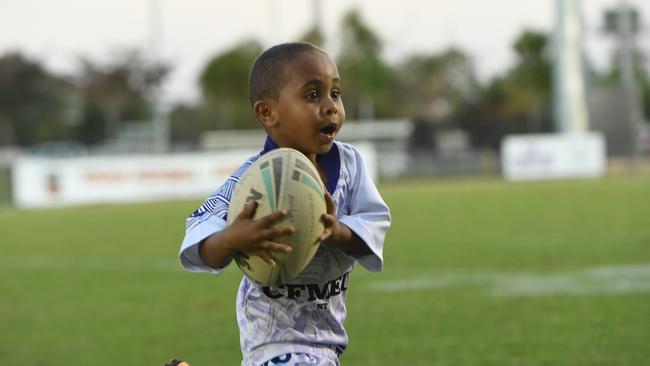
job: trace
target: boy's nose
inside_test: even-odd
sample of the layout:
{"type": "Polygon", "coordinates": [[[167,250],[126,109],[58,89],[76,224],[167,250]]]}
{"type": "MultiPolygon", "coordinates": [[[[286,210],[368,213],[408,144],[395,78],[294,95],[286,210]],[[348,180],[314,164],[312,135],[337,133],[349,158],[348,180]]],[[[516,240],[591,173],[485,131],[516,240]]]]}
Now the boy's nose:
{"type": "Polygon", "coordinates": [[[326,99],[323,103],[321,110],[324,116],[325,115],[336,114],[338,113],[338,109],[335,102],[329,98],[326,98],[326,99]]]}

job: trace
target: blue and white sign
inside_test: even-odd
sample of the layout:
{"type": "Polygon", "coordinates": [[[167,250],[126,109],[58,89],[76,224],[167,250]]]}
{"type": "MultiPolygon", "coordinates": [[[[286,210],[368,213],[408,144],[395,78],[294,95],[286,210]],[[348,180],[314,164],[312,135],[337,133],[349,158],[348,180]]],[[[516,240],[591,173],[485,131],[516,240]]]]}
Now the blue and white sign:
{"type": "Polygon", "coordinates": [[[502,157],[502,170],[506,179],[512,181],[541,180],[576,178],[591,178],[603,176],[606,172],[606,163],[605,142],[603,136],[598,133],[578,133],[574,134],[550,134],[516,135],[504,138],[501,151],[502,157]]]}

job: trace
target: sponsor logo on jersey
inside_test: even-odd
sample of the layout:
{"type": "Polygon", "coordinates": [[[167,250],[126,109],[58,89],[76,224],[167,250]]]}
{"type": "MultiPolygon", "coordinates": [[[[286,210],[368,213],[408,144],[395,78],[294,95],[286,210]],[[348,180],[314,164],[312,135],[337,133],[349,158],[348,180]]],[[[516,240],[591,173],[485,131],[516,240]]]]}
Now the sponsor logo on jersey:
{"type": "Polygon", "coordinates": [[[339,295],[347,290],[350,272],[346,272],[341,276],[325,283],[291,284],[281,284],[276,287],[270,287],[264,286],[262,289],[264,294],[271,299],[277,299],[282,297],[293,300],[302,299],[306,299],[307,301],[324,300],[328,299],[333,296],[339,295]]]}

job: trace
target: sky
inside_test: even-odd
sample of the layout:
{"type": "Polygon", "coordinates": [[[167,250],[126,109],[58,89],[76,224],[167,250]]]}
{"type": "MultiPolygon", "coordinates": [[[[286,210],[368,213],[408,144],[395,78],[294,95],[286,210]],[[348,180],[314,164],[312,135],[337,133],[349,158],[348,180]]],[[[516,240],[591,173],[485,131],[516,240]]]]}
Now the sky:
{"type": "MultiPolygon", "coordinates": [[[[172,65],[172,72],[164,87],[165,100],[171,104],[176,101],[196,102],[200,95],[197,83],[200,72],[210,58],[246,39],[256,39],[265,46],[296,39],[310,27],[314,20],[313,0],[241,0],[231,1],[209,0],[20,0],[0,0],[0,54],[18,50],[45,63],[48,68],[59,73],[73,73],[81,56],[100,62],[107,62],[120,48],[139,48],[172,65]]],[[[514,58],[511,45],[524,28],[550,32],[554,23],[554,0],[444,0],[320,0],[322,30],[325,34],[325,49],[335,56],[340,46],[340,22],[344,14],[352,8],[359,9],[364,20],[378,35],[384,44],[384,58],[393,64],[408,55],[416,53],[434,54],[453,46],[461,49],[473,58],[479,78],[485,81],[506,71],[512,65],[514,58]]],[[[619,4],[621,0],[582,0],[585,47],[592,62],[596,67],[605,67],[615,44],[614,39],[601,31],[603,10],[619,4]]],[[[650,25],[650,0],[627,0],[629,4],[638,8],[646,25],[650,25]]],[[[650,27],[646,27],[640,38],[640,45],[650,51],[650,27]]]]}

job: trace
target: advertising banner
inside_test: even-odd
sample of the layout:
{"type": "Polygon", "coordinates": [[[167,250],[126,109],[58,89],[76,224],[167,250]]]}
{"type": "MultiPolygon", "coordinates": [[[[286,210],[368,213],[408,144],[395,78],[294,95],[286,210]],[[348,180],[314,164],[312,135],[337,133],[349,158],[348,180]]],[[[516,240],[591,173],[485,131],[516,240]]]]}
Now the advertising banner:
{"type": "Polygon", "coordinates": [[[149,201],[206,196],[223,183],[233,171],[239,167],[246,159],[258,151],[244,151],[198,154],[158,155],[63,158],[43,158],[21,157],[14,162],[12,169],[12,193],[14,202],[17,207],[46,207],[96,203],[149,201]]]}
{"type": "Polygon", "coordinates": [[[502,168],[505,179],[513,181],[540,180],[575,178],[590,178],[602,176],[606,173],[606,164],[605,141],[601,134],[595,133],[577,133],[575,134],[551,134],[519,135],[509,136],[504,139],[501,150],[502,158],[502,168]]]}
{"type": "MultiPolygon", "coordinates": [[[[22,208],[63,206],[102,203],[116,203],[198,198],[204,198],[221,186],[230,175],[251,156],[259,152],[259,149],[234,149],[220,152],[159,155],[136,155],[66,158],[18,157],[12,165],[12,195],[15,206],[22,208]]],[[[376,179],[377,175],[376,153],[373,144],[363,143],[357,146],[364,159],[372,177],[376,179]]]]}

